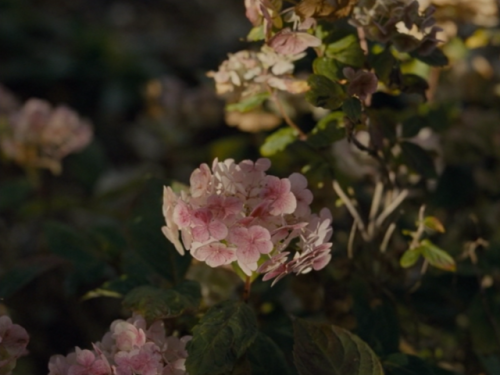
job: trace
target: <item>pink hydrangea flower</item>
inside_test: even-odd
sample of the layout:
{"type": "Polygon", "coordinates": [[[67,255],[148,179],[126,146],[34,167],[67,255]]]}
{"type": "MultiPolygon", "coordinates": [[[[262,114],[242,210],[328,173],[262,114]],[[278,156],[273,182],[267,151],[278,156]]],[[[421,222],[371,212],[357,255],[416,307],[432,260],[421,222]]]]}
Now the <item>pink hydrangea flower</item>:
{"type": "Polygon", "coordinates": [[[238,163],[231,159],[223,161],[214,160],[210,171],[205,163],[194,171],[190,180],[195,186],[191,186],[188,193],[175,194],[169,187],[164,190],[163,212],[167,224],[161,229],[165,235],[176,247],[182,255],[187,250],[191,251],[193,257],[212,267],[224,266],[233,263],[249,276],[256,272],[266,274],[265,279],[280,278],[289,273],[302,273],[323,268],[328,263],[331,249],[331,219],[326,208],[320,216],[311,214],[310,205],[313,198],[311,191],[307,187],[307,180],[302,174],[294,173],[288,178],[280,178],[266,173],[272,163],[267,159],[263,158],[254,162],[248,159],[238,163]],[[298,244],[295,252],[286,251],[292,242],[298,244]]]}
{"type": "Polygon", "coordinates": [[[19,111],[12,114],[9,119],[9,126],[7,134],[0,143],[0,148],[6,157],[27,168],[46,168],[58,175],[61,171],[61,160],[69,154],[80,151],[90,143],[93,135],[91,126],[85,121],[81,120],[75,112],[63,105],[53,109],[48,102],[37,99],[29,99],[19,111]]]}
{"type": "Polygon", "coordinates": [[[10,371],[15,367],[17,359],[27,353],[26,348],[29,341],[29,337],[25,329],[19,325],[13,324],[11,319],[7,316],[0,316],[0,373],[10,374],[10,371]]]}
{"type": "Polygon", "coordinates": [[[101,342],[93,343],[93,350],[76,348],[75,352],[66,356],[56,355],[51,357],[48,365],[49,369],[49,375],[186,375],[184,363],[188,355],[184,345],[192,338],[188,335],[181,338],[166,335],[163,322],[159,321],[155,322],[148,327],[144,318],[139,315],[135,315],[127,320],[116,320],[111,324],[110,331],[105,334],[101,342]]]}

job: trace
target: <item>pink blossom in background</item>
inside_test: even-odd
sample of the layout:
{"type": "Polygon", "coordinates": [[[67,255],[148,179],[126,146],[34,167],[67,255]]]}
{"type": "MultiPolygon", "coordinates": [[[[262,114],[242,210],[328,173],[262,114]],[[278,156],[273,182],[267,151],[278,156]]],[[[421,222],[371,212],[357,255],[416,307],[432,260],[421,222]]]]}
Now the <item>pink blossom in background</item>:
{"type": "Polygon", "coordinates": [[[10,375],[12,370],[16,365],[17,359],[22,356],[27,354],[26,348],[29,341],[29,336],[25,329],[19,325],[13,324],[11,319],[7,316],[0,316],[0,373],[3,374],[10,375]]]}
{"type": "Polygon", "coordinates": [[[6,157],[13,160],[20,165],[27,168],[45,168],[56,174],[61,173],[61,160],[69,154],[80,151],[89,144],[93,136],[92,127],[84,121],[72,110],[64,106],[53,108],[48,102],[37,99],[29,99],[20,110],[11,113],[8,122],[7,135],[0,141],[0,149],[6,157]]]}
{"type": "Polygon", "coordinates": [[[184,345],[192,338],[188,335],[181,338],[167,336],[162,321],[156,321],[148,327],[143,317],[139,315],[135,315],[127,320],[116,320],[111,324],[110,331],[105,334],[100,342],[94,343],[92,350],[76,348],[75,352],[70,354],[65,357],[61,355],[55,355],[51,357],[48,366],[49,371],[48,375],[186,375],[184,362],[188,355],[184,345]]]}
{"type": "Polygon", "coordinates": [[[266,174],[271,165],[268,159],[262,158],[254,162],[248,159],[238,163],[231,159],[221,161],[215,160],[210,170],[204,163],[192,173],[190,190],[176,194],[168,186],[164,191],[163,211],[166,223],[162,230],[168,240],[172,242],[181,255],[188,249],[194,258],[212,267],[226,266],[234,262],[248,276],[255,272],[265,274],[264,280],[275,278],[275,282],[289,273],[303,273],[324,268],[330,259],[331,245],[331,216],[328,209],[323,209],[319,216],[311,213],[310,205],[313,199],[312,193],[307,187],[307,180],[301,173],[293,173],[288,179],[266,174]],[[290,250],[292,242],[297,245],[295,251],[290,250]]]}

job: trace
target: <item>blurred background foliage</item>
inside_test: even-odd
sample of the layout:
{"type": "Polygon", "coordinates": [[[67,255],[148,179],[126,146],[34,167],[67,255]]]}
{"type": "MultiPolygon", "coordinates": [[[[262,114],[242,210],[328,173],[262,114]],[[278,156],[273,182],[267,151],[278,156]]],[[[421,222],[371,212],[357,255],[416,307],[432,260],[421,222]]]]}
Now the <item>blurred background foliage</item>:
{"type": "MultiPolygon", "coordinates": [[[[168,0],[118,1],[0,0],[0,82],[22,102],[31,97],[43,98],[54,104],[66,103],[94,124],[95,139],[85,151],[65,158],[61,177],[43,173],[38,187],[30,183],[22,169],[4,160],[0,172],[0,282],[1,312],[6,311],[31,334],[30,355],[19,361],[17,374],[46,374],[48,357],[99,340],[111,321],[125,314],[118,296],[143,283],[175,285],[185,276],[200,281],[205,306],[237,295],[242,287],[235,275],[196,264],[189,267],[190,257],[180,258],[161,234],[161,186],[188,182],[191,171],[202,162],[210,163],[213,158],[257,158],[268,133],[245,133],[224,124],[224,104],[216,97],[212,82],[204,74],[215,69],[227,55],[247,45],[241,41],[250,28],[242,0],[168,0]]],[[[356,332],[382,357],[388,374],[397,374],[409,359],[424,374],[500,374],[500,140],[500,36],[497,5],[493,2],[439,1],[437,17],[444,29],[444,50],[451,62],[443,71],[409,58],[401,68],[429,80],[432,97],[429,103],[421,103],[410,93],[375,93],[372,104],[380,114],[379,137],[411,139],[430,152],[437,178],[425,176],[426,164],[415,175],[398,157],[391,161],[390,168],[401,172],[403,183],[412,192],[393,220],[398,224],[389,251],[379,252],[380,236],[368,243],[356,240],[354,261],[346,258],[352,219],[331,191],[332,169],[364,215],[368,217],[378,166],[369,156],[353,149],[345,139],[335,143],[335,134],[315,151],[301,142],[285,142],[272,147],[273,174],[285,176],[300,169],[307,174],[317,207],[328,206],[334,213],[334,260],[323,272],[285,279],[270,290],[268,283],[255,282],[252,302],[259,315],[259,326],[289,355],[292,344],[290,315],[321,318],[356,332]],[[398,259],[408,246],[408,238],[401,234],[402,229],[414,229],[420,203],[446,226],[446,234],[431,237],[457,260],[456,274],[433,269],[421,277],[420,268],[402,271],[398,259]],[[426,362],[399,355],[395,352],[421,356],[426,362]],[[402,134],[396,134],[396,121],[404,120],[402,134]],[[394,121],[394,128],[387,131],[382,125],[394,121]]],[[[176,329],[187,333],[196,317],[184,316],[176,320],[176,329]]],[[[299,114],[299,124],[308,131],[316,125],[313,116],[299,114]]]]}

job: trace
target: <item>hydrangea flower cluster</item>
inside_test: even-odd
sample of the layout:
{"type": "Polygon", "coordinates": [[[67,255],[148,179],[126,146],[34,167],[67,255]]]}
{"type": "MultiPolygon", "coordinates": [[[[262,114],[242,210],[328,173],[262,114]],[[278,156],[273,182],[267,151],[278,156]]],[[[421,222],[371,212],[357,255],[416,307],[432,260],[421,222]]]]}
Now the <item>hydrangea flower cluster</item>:
{"type": "Polygon", "coordinates": [[[415,0],[361,0],[356,6],[353,11],[350,21],[353,25],[363,28],[368,38],[377,41],[385,43],[391,41],[397,49],[403,52],[410,52],[415,51],[420,54],[427,55],[433,51],[439,41],[436,38],[436,33],[442,29],[436,26],[434,16],[435,8],[430,6],[422,13],[419,12],[419,3],[415,0]],[[398,27],[401,22],[409,32],[403,32],[398,27]]]}
{"type": "Polygon", "coordinates": [[[305,56],[305,54],[282,55],[277,53],[271,48],[267,46],[263,46],[260,52],[245,50],[229,55],[229,59],[224,61],[219,67],[217,72],[209,72],[207,75],[215,80],[217,93],[220,95],[230,93],[234,96],[233,101],[240,101],[260,93],[269,91],[268,87],[293,93],[305,92],[308,88],[307,82],[291,77],[294,67],[293,62],[305,56]]]}
{"type": "Polygon", "coordinates": [[[0,147],[6,157],[27,168],[46,168],[58,175],[61,171],[61,160],[69,154],[79,151],[89,144],[92,138],[92,128],[87,122],[81,120],[75,112],[63,105],[53,109],[48,102],[37,99],[29,99],[21,109],[10,116],[8,123],[7,134],[0,140],[0,147]]]}
{"type": "Polygon", "coordinates": [[[27,354],[26,347],[29,341],[29,337],[25,329],[19,325],[13,324],[11,319],[7,316],[0,316],[0,375],[10,375],[16,364],[18,358],[26,354],[27,354]]]}
{"type": "Polygon", "coordinates": [[[167,223],[162,229],[164,234],[175,246],[179,253],[184,254],[184,249],[189,250],[194,258],[212,267],[227,265],[235,262],[246,275],[251,276],[253,272],[264,274],[264,280],[275,278],[275,282],[290,273],[300,274],[325,267],[331,258],[330,254],[332,243],[328,242],[332,234],[330,210],[324,208],[319,215],[311,214],[310,205],[313,199],[312,193],[307,187],[307,180],[301,173],[293,173],[287,179],[265,174],[271,164],[269,159],[262,158],[254,162],[247,160],[237,163],[231,159],[220,162],[215,158],[211,168],[206,164],[202,164],[191,175],[189,192],[183,191],[178,196],[169,186],[164,189],[163,213],[167,223]],[[288,248],[292,241],[296,243],[297,251],[292,255],[288,248]]]}
{"type": "Polygon", "coordinates": [[[93,343],[93,350],[83,349],[76,347],[76,351],[66,356],[56,355],[51,357],[48,365],[49,369],[49,375],[182,375],[186,374],[184,362],[188,355],[184,345],[192,338],[188,335],[181,338],[166,336],[163,322],[157,321],[147,328],[145,319],[139,315],[135,315],[127,320],[116,320],[111,324],[110,331],[106,333],[101,342],[93,343]]]}

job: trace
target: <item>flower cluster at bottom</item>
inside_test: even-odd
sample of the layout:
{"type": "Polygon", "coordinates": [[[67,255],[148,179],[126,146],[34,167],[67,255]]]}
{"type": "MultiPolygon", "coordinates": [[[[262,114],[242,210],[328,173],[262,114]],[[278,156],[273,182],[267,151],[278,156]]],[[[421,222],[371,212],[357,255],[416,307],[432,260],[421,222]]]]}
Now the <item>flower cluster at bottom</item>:
{"type": "Polygon", "coordinates": [[[0,316],[0,375],[10,375],[12,370],[16,366],[16,362],[18,358],[27,353],[26,348],[29,341],[29,337],[25,329],[17,324],[13,324],[11,320],[8,316],[0,316]]]}
{"type": "Polygon", "coordinates": [[[182,255],[185,249],[189,250],[194,258],[212,267],[217,267],[230,264],[237,264],[246,275],[251,276],[254,272],[265,274],[263,280],[275,278],[274,283],[289,273],[300,274],[325,267],[331,258],[331,212],[325,208],[318,215],[311,214],[310,205],[313,199],[312,193],[307,187],[307,179],[301,173],[294,173],[287,178],[279,178],[265,173],[271,164],[270,160],[262,158],[254,162],[245,160],[237,164],[231,158],[220,163],[216,158],[211,169],[204,163],[191,174],[189,193],[183,190],[179,196],[169,187],[165,188],[163,210],[167,225],[162,228],[164,234],[176,247],[182,255]],[[297,249],[292,255],[291,247],[297,249]],[[179,239],[180,232],[182,243],[179,239]]]}
{"type": "Polygon", "coordinates": [[[81,349],[77,347],[75,352],[66,356],[58,355],[52,356],[49,362],[49,375],[182,375],[186,374],[184,362],[187,358],[186,343],[191,339],[190,335],[179,338],[172,336],[166,336],[163,322],[157,321],[147,327],[145,319],[139,315],[135,315],[127,320],[115,320],[110,327],[110,331],[106,333],[101,342],[93,343],[93,350],[81,349]]]}

